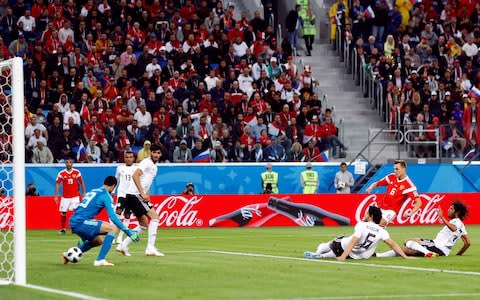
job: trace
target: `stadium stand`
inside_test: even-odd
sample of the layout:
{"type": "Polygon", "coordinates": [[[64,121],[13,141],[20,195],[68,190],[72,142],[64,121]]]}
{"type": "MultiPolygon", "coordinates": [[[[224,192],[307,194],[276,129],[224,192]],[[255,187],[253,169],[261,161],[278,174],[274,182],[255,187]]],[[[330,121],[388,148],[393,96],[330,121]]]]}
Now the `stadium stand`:
{"type": "Polygon", "coordinates": [[[477,125],[480,116],[478,102],[480,94],[478,45],[480,41],[480,2],[465,0],[443,2],[439,1],[363,1],[355,0],[349,3],[339,0],[330,7],[330,38],[345,62],[348,70],[352,72],[357,84],[361,85],[365,97],[369,97],[390,129],[397,129],[406,134],[405,138],[409,140],[409,155],[413,157],[436,157],[435,140],[439,140],[439,156],[469,160],[478,156],[480,137],[477,125]]]}
{"type": "MultiPolygon", "coordinates": [[[[162,147],[162,162],[174,162],[174,153],[184,141],[195,155],[190,161],[288,161],[304,161],[303,151],[298,152],[298,143],[307,153],[311,142],[320,154],[307,156],[310,161],[324,161],[326,149],[339,156],[344,155],[343,146],[337,136],[338,130],[331,120],[325,122],[325,110],[314,87],[316,83],[311,74],[311,67],[298,68],[288,38],[277,40],[276,28],[269,17],[264,20],[257,11],[248,19],[247,13],[237,11],[234,5],[224,5],[222,1],[162,0],[115,1],[23,0],[9,5],[6,1],[0,8],[0,60],[18,56],[25,60],[25,137],[28,162],[50,162],[48,154],[38,155],[38,144],[42,151],[51,152],[56,163],[69,158],[82,162],[122,162],[122,154],[127,148],[137,152],[149,141],[162,147]]],[[[10,131],[2,132],[2,139],[9,139],[10,131]]],[[[1,118],[9,118],[7,110],[0,112],[1,118]]],[[[264,0],[266,8],[272,3],[264,0]]]]}

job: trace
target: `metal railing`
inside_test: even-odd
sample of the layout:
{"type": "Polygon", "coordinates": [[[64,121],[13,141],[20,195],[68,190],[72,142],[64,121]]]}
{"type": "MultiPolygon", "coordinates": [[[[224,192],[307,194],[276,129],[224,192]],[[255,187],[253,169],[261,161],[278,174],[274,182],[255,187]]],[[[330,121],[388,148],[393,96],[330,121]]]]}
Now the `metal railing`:
{"type": "Polygon", "coordinates": [[[404,134],[405,145],[407,152],[410,145],[411,146],[415,146],[415,145],[419,146],[424,145],[428,146],[431,145],[435,147],[435,154],[436,152],[435,158],[438,159],[440,158],[440,149],[441,139],[438,127],[434,129],[407,129],[404,134]],[[419,141],[411,140],[410,137],[415,133],[426,135],[428,135],[428,133],[434,133],[435,139],[436,140],[423,140],[419,141]]]}
{"type": "Polygon", "coordinates": [[[367,158],[362,153],[362,157],[368,161],[372,166],[376,161],[377,157],[382,153],[387,146],[397,146],[397,160],[401,157],[400,155],[403,150],[401,146],[404,140],[404,132],[398,129],[376,128],[370,128],[368,131],[368,143],[361,152],[367,151],[367,158]],[[375,145],[379,145],[382,147],[380,149],[374,150],[371,147],[375,145]],[[384,134],[387,134],[387,138],[385,138],[384,134]]]}

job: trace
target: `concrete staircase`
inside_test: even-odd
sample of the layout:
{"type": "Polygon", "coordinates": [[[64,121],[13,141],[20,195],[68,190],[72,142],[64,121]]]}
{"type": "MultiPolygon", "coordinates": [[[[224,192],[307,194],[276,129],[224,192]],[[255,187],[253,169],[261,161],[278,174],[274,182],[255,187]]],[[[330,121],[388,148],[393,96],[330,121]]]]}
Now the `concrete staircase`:
{"type": "MultiPolygon", "coordinates": [[[[335,118],[335,122],[342,132],[340,136],[348,148],[346,160],[352,160],[363,149],[368,142],[369,136],[369,128],[385,128],[386,126],[370,103],[368,98],[364,98],[363,94],[360,87],[355,85],[351,74],[346,74],[344,63],[339,61],[339,58],[331,45],[327,43],[316,43],[312,52],[312,56],[304,56],[305,52],[301,49],[298,51],[301,56],[296,58],[300,65],[311,64],[314,77],[320,81],[319,90],[320,96],[326,95],[326,100],[323,104],[327,107],[334,107],[335,118]]],[[[398,146],[394,145],[390,146],[386,146],[378,156],[376,161],[384,161],[387,159],[398,158],[398,146]]],[[[370,158],[374,157],[377,153],[385,145],[372,145],[370,148],[370,158]]],[[[381,134],[376,141],[379,142],[394,141],[393,137],[388,134],[381,134]]],[[[403,157],[407,154],[402,151],[399,157],[403,157]]],[[[368,152],[366,150],[363,155],[367,156],[368,152]]],[[[400,149],[403,150],[403,144],[400,149]]]]}

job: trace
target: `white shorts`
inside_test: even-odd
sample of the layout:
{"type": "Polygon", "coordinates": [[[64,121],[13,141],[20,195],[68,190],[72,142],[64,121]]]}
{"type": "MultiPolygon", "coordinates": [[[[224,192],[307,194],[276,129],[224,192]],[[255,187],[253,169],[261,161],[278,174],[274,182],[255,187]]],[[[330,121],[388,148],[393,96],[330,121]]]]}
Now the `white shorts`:
{"type": "Polygon", "coordinates": [[[68,198],[61,197],[61,203],[60,201],[59,211],[62,212],[72,211],[77,208],[80,202],[80,197],[78,196],[74,197],[68,198]]]}
{"type": "Polygon", "coordinates": [[[381,209],[382,215],[382,217],[386,222],[388,224],[394,220],[396,216],[397,215],[395,211],[391,210],[387,210],[381,209]]]}

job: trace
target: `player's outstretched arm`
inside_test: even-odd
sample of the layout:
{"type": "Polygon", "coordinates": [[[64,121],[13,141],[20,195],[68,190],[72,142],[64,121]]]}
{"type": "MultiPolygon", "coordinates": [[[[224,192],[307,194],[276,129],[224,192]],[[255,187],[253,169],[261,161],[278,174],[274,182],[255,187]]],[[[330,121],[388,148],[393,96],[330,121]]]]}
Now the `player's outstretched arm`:
{"type": "Polygon", "coordinates": [[[399,255],[404,258],[407,259],[412,259],[413,257],[408,257],[402,249],[395,241],[391,239],[388,239],[384,241],[387,245],[399,255]]]}
{"type": "Polygon", "coordinates": [[[339,261],[343,261],[348,257],[351,252],[353,248],[357,243],[359,240],[359,238],[353,235],[349,243],[341,256],[335,258],[339,261]]]}
{"type": "Polygon", "coordinates": [[[81,177],[79,178],[81,189],[82,187],[82,196],[84,196],[87,192],[85,183],[83,179],[83,177],[81,177]]]}
{"type": "Polygon", "coordinates": [[[463,247],[458,251],[456,255],[460,256],[463,255],[470,246],[471,244],[470,240],[468,236],[469,235],[463,235],[461,236],[463,243],[463,247]]]}
{"type": "Polygon", "coordinates": [[[118,228],[124,232],[125,232],[129,229],[125,227],[125,226],[120,220],[115,212],[113,208],[113,203],[112,199],[105,199],[104,202],[105,208],[107,212],[109,218],[118,228]]]}
{"type": "Polygon", "coordinates": [[[448,221],[443,214],[443,211],[441,207],[438,207],[437,210],[440,222],[449,228],[452,232],[456,232],[457,230],[457,226],[454,224],[448,221]]]}
{"type": "Polygon", "coordinates": [[[58,195],[60,187],[60,182],[56,182],[55,186],[54,197],[55,204],[58,204],[58,195]]]}
{"type": "Polygon", "coordinates": [[[377,182],[375,182],[369,186],[366,190],[366,192],[370,194],[377,186],[377,182]]]}

